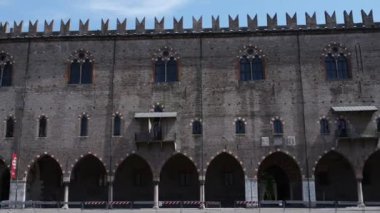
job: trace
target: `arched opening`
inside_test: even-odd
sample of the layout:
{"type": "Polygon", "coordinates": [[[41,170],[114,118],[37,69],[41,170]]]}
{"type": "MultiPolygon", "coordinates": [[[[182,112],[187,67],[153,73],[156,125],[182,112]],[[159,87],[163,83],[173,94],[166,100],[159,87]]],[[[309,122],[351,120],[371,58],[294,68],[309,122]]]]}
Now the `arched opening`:
{"type": "Polygon", "coordinates": [[[8,168],[3,161],[0,160],[0,201],[5,200],[9,200],[10,180],[10,173],[8,168]]]}
{"type": "Polygon", "coordinates": [[[275,152],[264,159],[261,163],[258,172],[259,194],[259,200],[302,200],[302,180],[299,166],[297,164],[293,158],[286,154],[281,152],[275,152]]]}
{"type": "Polygon", "coordinates": [[[104,166],[100,160],[92,155],[87,155],[78,161],[73,170],[71,174],[70,186],[69,201],[103,201],[107,200],[107,175],[104,166]]]}
{"type": "Polygon", "coordinates": [[[379,167],[380,157],[380,151],[378,151],[373,154],[370,157],[366,162],[363,171],[363,181],[362,179],[363,188],[364,200],[367,201],[374,201],[379,202],[380,200],[380,171],[379,167]]]}
{"type": "Polygon", "coordinates": [[[62,201],[63,199],[62,171],[60,166],[55,159],[47,155],[44,155],[35,162],[30,168],[28,172],[27,179],[26,196],[26,200],[49,201],[62,201]]]}
{"type": "Polygon", "coordinates": [[[114,192],[114,201],[153,201],[153,177],[152,172],[150,167],[146,161],[140,157],[136,155],[131,155],[124,160],[118,167],[115,174],[115,179],[113,184],[114,192]]]}
{"type": "Polygon", "coordinates": [[[223,208],[224,207],[233,207],[235,201],[241,201],[245,200],[245,185],[244,172],[239,162],[232,156],[226,153],[220,154],[212,160],[207,169],[206,175],[205,190],[205,195],[206,201],[220,201],[223,208]]]}
{"type": "Polygon", "coordinates": [[[356,184],[355,175],[353,170],[349,162],[340,154],[336,152],[332,151],[323,156],[319,161],[315,169],[315,178],[316,196],[317,200],[322,201],[326,200],[331,201],[357,201],[356,184]]]}
{"type": "Polygon", "coordinates": [[[178,201],[199,201],[199,181],[197,169],[191,160],[181,154],[177,154],[169,159],[162,168],[160,175],[160,182],[159,186],[160,192],[159,198],[163,201],[173,200],[178,201]]]}

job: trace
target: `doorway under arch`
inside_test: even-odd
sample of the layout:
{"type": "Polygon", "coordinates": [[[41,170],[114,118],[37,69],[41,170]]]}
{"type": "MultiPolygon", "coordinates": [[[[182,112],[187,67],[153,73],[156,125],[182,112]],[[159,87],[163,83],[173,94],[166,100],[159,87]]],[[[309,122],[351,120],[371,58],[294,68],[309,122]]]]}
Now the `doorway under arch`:
{"type": "Polygon", "coordinates": [[[113,184],[114,192],[114,201],[153,201],[153,175],[150,167],[148,163],[144,159],[137,155],[130,155],[119,165],[116,171],[115,175],[115,179],[113,184]]]}
{"type": "Polygon", "coordinates": [[[0,160],[0,201],[5,200],[9,200],[10,180],[10,172],[8,168],[4,162],[0,160]]]}
{"type": "Polygon", "coordinates": [[[26,196],[26,200],[43,201],[62,201],[63,199],[62,171],[60,165],[55,159],[48,155],[44,155],[35,161],[30,168],[27,175],[26,196]]]}
{"type": "Polygon", "coordinates": [[[375,202],[379,202],[380,200],[380,171],[379,167],[380,157],[380,151],[377,151],[370,156],[365,163],[365,165],[363,171],[363,178],[362,182],[363,186],[363,191],[364,201],[375,202]]]}
{"type": "Polygon", "coordinates": [[[180,153],[171,157],[164,165],[160,173],[160,181],[159,190],[160,194],[159,196],[160,200],[165,201],[171,200],[182,201],[199,201],[199,178],[197,170],[194,164],[190,159],[180,153]]]}
{"type": "Polygon", "coordinates": [[[355,174],[353,169],[347,159],[337,152],[333,151],[330,151],[321,158],[318,162],[314,172],[315,177],[316,197],[317,201],[357,201],[357,194],[355,174]]]}
{"type": "Polygon", "coordinates": [[[69,199],[71,201],[105,201],[108,199],[107,182],[107,176],[105,167],[99,159],[92,155],[87,155],[80,159],[76,164],[73,169],[71,174],[69,199]]]}
{"type": "Polygon", "coordinates": [[[259,196],[259,200],[302,200],[302,179],[300,169],[297,163],[293,158],[286,154],[282,152],[275,152],[264,159],[261,163],[258,170],[259,196]]]}
{"type": "Polygon", "coordinates": [[[229,154],[225,153],[221,153],[212,160],[207,168],[205,184],[205,197],[206,201],[220,201],[223,208],[224,207],[233,207],[235,201],[241,201],[245,200],[245,181],[243,168],[240,164],[234,157],[229,154]]]}

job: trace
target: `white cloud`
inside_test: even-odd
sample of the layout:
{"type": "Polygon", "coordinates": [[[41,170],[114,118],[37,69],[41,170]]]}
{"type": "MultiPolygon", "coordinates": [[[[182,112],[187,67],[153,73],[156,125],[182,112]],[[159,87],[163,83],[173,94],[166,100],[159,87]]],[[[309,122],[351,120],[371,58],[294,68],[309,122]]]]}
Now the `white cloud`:
{"type": "Polygon", "coordinates": [[[88,8],[96,12],[110,13],[117,16],[159,16],[164,15],[184,5],[188,0],[111,0],[107,1],[101,0],[90,0],[88,8]]]}

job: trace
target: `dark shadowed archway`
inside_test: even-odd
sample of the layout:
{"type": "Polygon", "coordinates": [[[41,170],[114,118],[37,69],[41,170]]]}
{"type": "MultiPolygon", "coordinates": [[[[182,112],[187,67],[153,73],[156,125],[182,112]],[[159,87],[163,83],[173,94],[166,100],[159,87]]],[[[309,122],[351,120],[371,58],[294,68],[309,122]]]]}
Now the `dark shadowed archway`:
{"type": "Polygon", "coordinates": [[[206,175],[205,190],[205,195],[206,201],[220,201],[223,207],[233,207],[235,201],[241,201],[245,200],[245,185],[244,172],[239,162],[232,156],[226,153],[220,154],[212,160],[207,169],[206,175]]]}
{"type": "Polygon", "coordinates": [[[319,161],[315,169],[315,177],[316,197],[318,201],[328,200],[329,201],[357,201],[357,195],[355,175],[353,170],[349,162],[340,154],[334,151],[331,151],[323,156],[319,161]]]}
{"type": "Polygon", "coordinates": [[[9,200],[10,180],[10,173],[8,168],[3,161],[0,160],[0,201],[5,200],[9,200]]]}
{"type": "Polygon", "coordinates": [[[373,201],[379,202],[380,200],[380,151],[373,153],[367,160],[364,167],[363,172],[363,181],[362,179],[363,189],[364,201],[370,201],[375,202],[373,201]]]}
{"type": "Polygon", "coordinates": [[[74,167],[71,174],[69,200],[72,201],[105,201],[108,199],[107,192],[107,176],[106,171],[103,164],[99,159],[92,155],[87,155],[78,161],[74,167]]]}
{"type": "Polygon", "coordinates": [[[159,196],[160,200],[165,201],[171,200],[178,201],[199,201],[199,179],[197,170],[195,166],[191,160],[183,155],[178,154],[171,157],[165,164],[162,168],[160,175],[160,179],[159,190],[160,194],[159,196]]]}
{"type": "Polygon", "coordinates": [[[147,162],[142,158],[137,155],[131,155],[124,160],[118,167],[115,174],[115,179],[113,184],[114,192],[114,201],[153,201],[153,177],[151,169],[147,162]]]}
{"type": "Polygon", "coordinates": [[[282,152],[275,152],[264,159],[261,163],[258,172],[259,194],[259,200],[302,200],[302,179],[299,166],[293,158],[286,154],[282,152]]]}
{"type": "Polygon", "coordinates": [[[28,172],[27,177],[26,196],[26,200],[45,201],[62,201],[63,199],[62,171],[60,166],[56,160],[48,155],[43,155],[45,156],[40,157],[37,161],[33,163],[28,172]]]}

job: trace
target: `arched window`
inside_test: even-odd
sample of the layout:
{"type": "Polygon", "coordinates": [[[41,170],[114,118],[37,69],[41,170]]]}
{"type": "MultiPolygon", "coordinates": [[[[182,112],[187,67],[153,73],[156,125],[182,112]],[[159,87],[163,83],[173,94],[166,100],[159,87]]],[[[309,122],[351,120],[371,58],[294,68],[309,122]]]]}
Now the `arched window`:
{"type": "Polygon", "coordinates": [[[351,75],[349,69],[349,61],[347,57],[351,56],[350,55],[350,51],[349,53],[347,49],[341,45],[336,43],[332,43],[327,46],[324,50],[323,54],[327,77],[328,80],[337,80],[350,79],[351,75]]]}
{"type": "Polygon", "coordinates": [[[239,119],[235,121],[235,133],[238,134],[245,134],[245,121],[241,119],[239,119]]]}
{"type": "Polygon", "coordinates": [[[177,61],[179,58],[177,54],[172,48],[164,47],[164,48],[157,50],[153,57],[153,59],[155,63],[155,71],[154,73],[155,79],[154,79],[156,83],[165,82],[173,82],[178,81],[178,70],[177,61]]]}
{"type": "Polygon", "coordinates": [[[1,51],[0,54],[0,87],[4,87],[11,86],[12,84],[12,74],[13,64],[14,62],[13,57],[3,51],[1,51]]]}
{"type": "Polygon", "coordinates": [[[38,137],[47,137],[47,117],[45,116],[41,116],[39,119],[38,137]]]}
{"type": "Polygon", "coordinates": [[[80,119],[80,136],[88,136],[88,116],[86,115],[82,115],[80,119]]]}
{"type": "Polygon", "coordinates": [[[118,114],[117,113],[114,117],[113,124],[113,136],[121,136],[121,116],[118,114]]]}
{"type": "Polygon", "coordinates": [[[322,118],[320,121],[320,133],[323,134],[328,134],[330,133],[329,124],[328,120],[326,118],[322,118]]]}
{"type": "Polygon", "coordinates": [[[13,118],[11,117],[9,117],[6,121],[6,132],[5,136],[6,138],[10,138],[14,137],[14,130],[15,122],[13,118]]]}
{"type": "Polygon", "coordinates": [[[273,129],[274,135],[283,135],[283,124],[281,120],[279,119],[274,119],[273,122],[273,129]]]}
{"type": "Polygon", "coordinates": [[[193,120],[192,127],[192,134],[201,135],[202,133],[202,124],[200,120],[195,120],[194,122],[193,120]]]}
{"type": "Polygon", "coordinates": [[[250,45],[248,46],[244,46],[242,50],[240,50],[240,80],[243,81],[260,80],[264,79],[264,75],[263,56],[262,51],[257,48],[257,47],[250,45]]]}
{"type": "Polygon", "coordinates": [[[377,131],[378,132],[380,133],[380,117],[376,119],[376,123],[377,131]]]}
{"type": "Polygon", "coordinates": [[[79,50],[74,52],[71,56],[69,60],[70,64],[69,80],[69,84],[91,84],[93,80],[93,64],[94,60],[92,55],[87,51],[81,49],[79,50]]]}
{"type": "Polygon", "coordinates": [[[348,137],[348,130],[347,121],[343,118],[339,118],[337,121],[337,136],[340,137],[348,137]]]}

